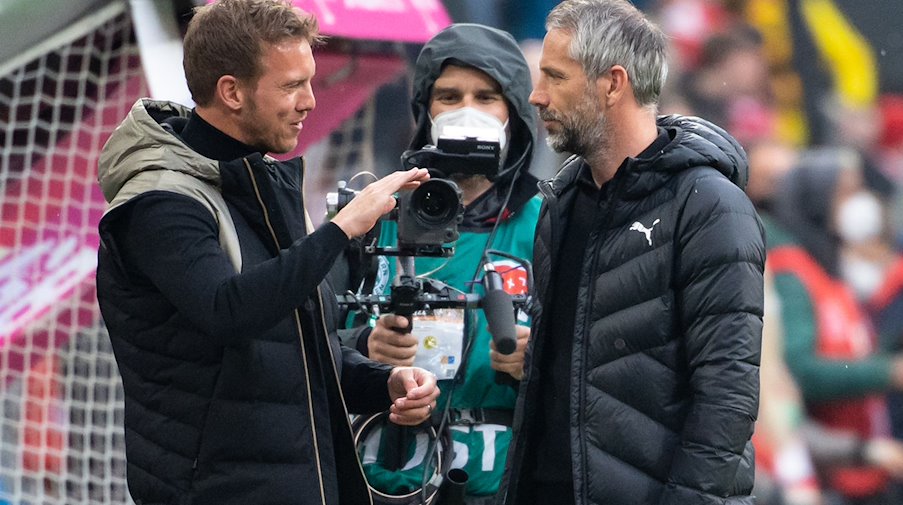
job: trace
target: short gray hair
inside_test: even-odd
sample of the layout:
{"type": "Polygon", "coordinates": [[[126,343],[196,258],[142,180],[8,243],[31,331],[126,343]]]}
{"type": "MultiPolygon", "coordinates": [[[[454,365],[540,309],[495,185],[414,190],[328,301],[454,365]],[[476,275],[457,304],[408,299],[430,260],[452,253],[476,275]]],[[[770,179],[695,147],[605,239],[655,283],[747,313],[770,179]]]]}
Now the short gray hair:
{"type": "Polygon", "coordinates": [[[641,106],[653,106],[657,104],[668,70],[666,59],[667,43],[664,33],[627,0],[564,0],[551,11],[546,20],[546,31],[556,29],[568,32],[572,37],[569,49],[570,56],[580,63],[589,80],[595,80],[614,65],[621,65],[626,69],[637,101],[641,106]]]}

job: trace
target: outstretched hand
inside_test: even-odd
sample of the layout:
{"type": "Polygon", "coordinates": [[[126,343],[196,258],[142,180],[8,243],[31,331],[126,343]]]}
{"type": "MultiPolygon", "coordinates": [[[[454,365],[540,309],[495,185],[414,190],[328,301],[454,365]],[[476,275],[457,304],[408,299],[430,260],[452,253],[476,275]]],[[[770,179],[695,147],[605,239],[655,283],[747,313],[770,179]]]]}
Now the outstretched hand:
{"type": "Polygon", "coordinates": [[[398,171],[368,185],[363,189],[340,211],[333,217],[332,222],[341,228],[349,238],[362,236],[372,228],[380,217],[389,212],[395,207],[396,201],[393,195],[400,190],[408,190],[416,188],[420,183],[430,179],[427,169],[413,168],[406,171],[398,171]]]}
{"type": "Polygon", "coordinates": [[[440,392],[435,375],[421,368],[415,367],[397,367],[392,370],[388,382],[389,395],[392,401],[389,418],[391,422],[401,425],[412,426],[417,425],[429,418],[435,406],[435,401],[440,392]]]}

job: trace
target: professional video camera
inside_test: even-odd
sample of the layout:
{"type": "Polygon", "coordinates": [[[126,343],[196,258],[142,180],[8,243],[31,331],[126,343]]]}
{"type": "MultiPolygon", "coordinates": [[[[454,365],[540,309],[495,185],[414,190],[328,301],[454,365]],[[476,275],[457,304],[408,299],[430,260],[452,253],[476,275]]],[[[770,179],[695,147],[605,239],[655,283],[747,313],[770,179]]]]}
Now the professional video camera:
{"type": "MultiPolygon", "coordinates": [[[[413,190],[401,191],[397,198],[397,207],[385,218],[397,221],[397,248],[374,248],[367,253],[397,256],[450,256],[453,252],[453,247],[446,245],[458,239],[457,225],[462,221],[464,210],[460,190],[455,182],[447,178],[453,174],[484,175],[492,181],[498,172],[500,146],[497,132],[486,128],[447,126],[439,136],[436,146],[428,145],[422,149],[405,151],[401,157],[402,168],[406,170],[414,167],[429,168],[432,178],[413,190]]],[[[330,214],[338,213],[358,192],[349,188],[344,181],[340,181],[337,192],[327,194],[327,209],[330,214]]]]}
{"type": "MultiPolygon", "coordinates": [[[[415,256],[451,256],[454,252],[453,242],[459,237],[457,226],[463,219],[464,209],[458,184],[447,178],[457,174],[485,176],[494,181],[499,169],[500,145],[497,133],[490,129],[446,127],[440,135],[436,145],[404,152],[401,158],[403,169],[418,167],[430,169],[431,178],[413,190],[399,192],[396,209],[385,218],[397,222],[397,248],[378,246],[379,230],[374,230],[363,239],[362,250],[365,255],[399,256],[399,275],[390,287],[390,295],[350,293],[336,295],[339,305],[367,313],[388,312],[407,317],[410,332],[414,313],[423,310],[448,308],[483,309],[496,350],[504,354],[513,353],[516,347],[514,307],[529,311],[530,294],[510,296],[503,288],[503,273],[495,270],[489,256],[502,256],[522,265],[526,272],[528,287],[532,287],[531,264],[527,261],[496,250],[484,251],[482,283],[484,294],[466,293],[434,279],[416,276],[414,261],[415,256]]],[[[421,489],[395,495],[374,491],[375,503],[382,505],[456,505],[462,503],[466,473],[447,467],[452,457],[439,447],[452,450],[447,428],[435,431],[431,426],[424,429],[432,440],[430,454],[437,458],[433,478],[425,478],[421,489]]],[[[382,463],[388,471],[402,468],[415,429],[389,424],[387,412],[374,416],[357,418],[355,426],[355,444],[359,446],[375,426],[379,426],[390,449],[382,463]]],[[[332,214],[342,209],[358,193],[340,181],[338,191],[327,195],[327,211],[332,214]]]]}
{"type": "MultiPolygon", "coordinates": [[[[464,207],[461,198],[461,191],[453,181],[439,178],[432,178],[414,189],[399,192],[396,208],[383,218],[397,222],[397,248],[379,247],[375,245],[378,238],[374,232],[365,236],[365,253],[391,256],[450,256],[453,252],[453,248],[445,244],[453,243],[459,236],[457,227],[463,218],[464,207]]],[[[359,191],[349,189],[344,181],[339,181],[337,192],[327,193],[327,212],[331,215],[338,212],[354,198],[359,191]]]]}
{"type": "MultiPolygon", "coordinates": [[[[432,279],[415,277],[414,256],[450,256],[455,251],[452,244],[459,236],[457,225],[462,221],[464,210],[460,190],[454,181],[444,178],[453,174],[482,175],[492,180],[498,172],[500,154],[498,132],[486,128],[446,126],[438,137],[437,145],[406,151],[400,158],[405,169],[416,166],[429,169],[433,177],[413,190],[400,192],[395,210],[386,217],[397,222],[397,248],[378,246],[379,235],[373,231],[364,238],[363,253],[370,255],[399,256],[401,268],[399,279],[391,287],[390,296],[346,293],[337,296],[340,305],[364,309],[374,307],[410,318],[414,312],[427,308],[483,308],[500,352],[507,354],[513,352],[516,342],[514,335],[513,305],[524,307],[530,297],[512,297],[503,291],[501,277],[494,270],[486,253],[483,282],[486,294],[482,297],[473,293],[465,293],[432,279]]],[[[337,192],[327,194],[327,210],[331,215],[341,210],[357,193],[340,180],[337,192]]],[[[529,270],[530,263],[497,251],[487,251],[521,262],[529,270]]]]}

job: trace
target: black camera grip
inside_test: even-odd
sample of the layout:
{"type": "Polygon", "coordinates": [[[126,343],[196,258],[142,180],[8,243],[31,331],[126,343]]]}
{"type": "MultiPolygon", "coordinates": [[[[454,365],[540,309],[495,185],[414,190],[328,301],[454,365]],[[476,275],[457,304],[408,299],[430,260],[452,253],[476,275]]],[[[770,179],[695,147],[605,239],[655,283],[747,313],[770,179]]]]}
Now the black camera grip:
{"type": "Polygon", "coordinates": [[[413,314],[408,314],[395,312],[395,316],[402,316],[406,318],[408,322],[406,327],[394,326],[390,328],[390,329],[396,332],[405,334],[406,333],[411,333],[413,326],[413,314]]]}
{"type": "Polygon", "coordinates": [[[487,292],[484,296],[482,303],[491,336],[498,352],[508,355],[514,352],[517,346],[514,312],[511,296],[503,290],[494,290],[487,292]]]}

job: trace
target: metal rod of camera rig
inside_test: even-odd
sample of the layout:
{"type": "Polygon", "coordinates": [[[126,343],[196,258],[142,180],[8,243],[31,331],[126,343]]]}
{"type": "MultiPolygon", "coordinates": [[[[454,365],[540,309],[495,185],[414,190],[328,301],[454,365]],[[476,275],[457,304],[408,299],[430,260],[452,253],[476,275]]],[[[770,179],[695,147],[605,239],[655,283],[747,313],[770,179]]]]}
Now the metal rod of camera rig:
{"type": "Polygon", "coordinates": [[[416,277],[415,259],[414,256],[399,256],[398,260],[400,267],[400,275],[408,276],[412,278],[416,277]]]}
{"type": "MultiPolygon", "coordinates": [[[[385,460],[384,465],[387,469],[392,471],[400,469],[404,465],[407,449],[413,438],[412,430],[406,427],[388,423],[384,429],[385,450],[384,455],[385,460]]],[[[411,256],[398,256],[401,278],[407,277],[412,280],[416,277],[415,257],[411,256]]],[[[408,323],[407,328],[398,328],[399,331],[411,332],[413,325],[413,313],[396,313],[396,315],[401,315],[408,319],[408,323]]]]}

